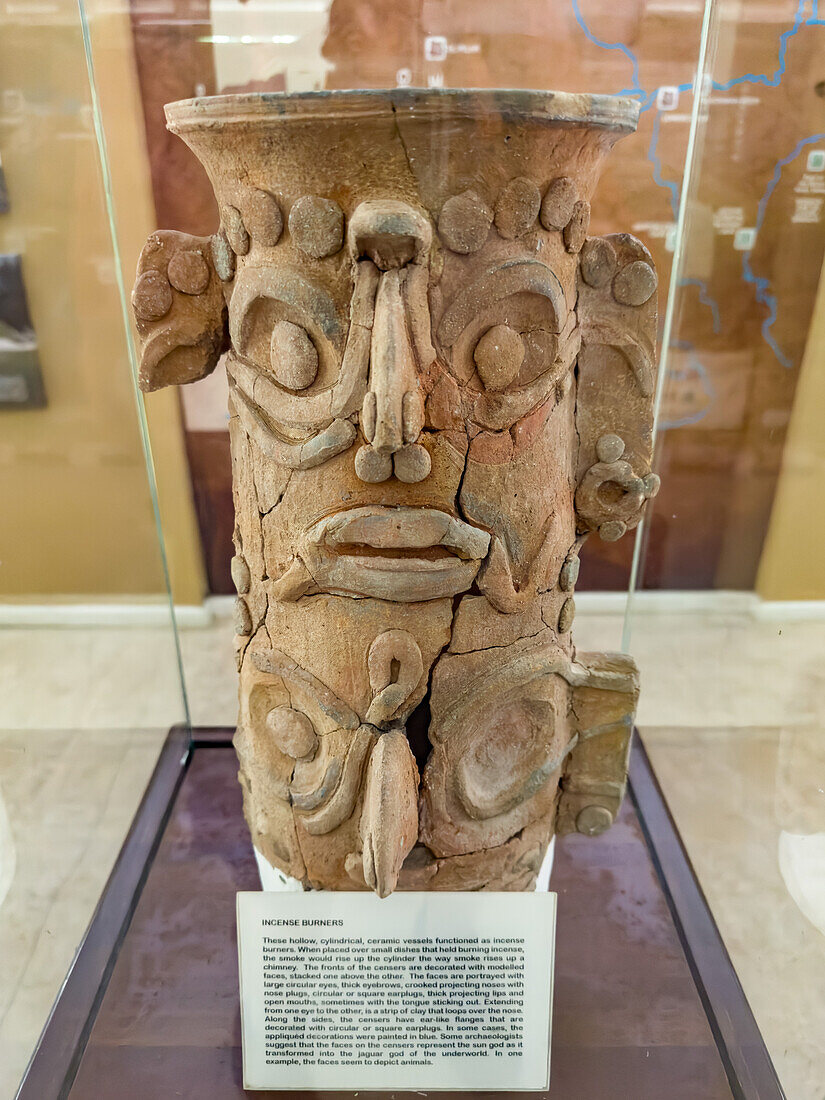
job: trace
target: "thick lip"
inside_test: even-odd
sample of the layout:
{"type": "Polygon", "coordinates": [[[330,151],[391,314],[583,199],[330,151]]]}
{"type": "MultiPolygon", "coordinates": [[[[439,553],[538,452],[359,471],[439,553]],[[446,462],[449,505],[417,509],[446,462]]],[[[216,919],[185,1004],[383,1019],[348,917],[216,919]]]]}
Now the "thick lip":
{"type": "Polygon", "coordinates": [[[438,509],[404,506],[365,506],[336,513],[320,521],[313,528],[313,541],[322,541],[332,548],[339,548],[351,545],[367,547],[376,550],[416,550],[442,547],[463,559],[481,559],[486,555],[490,540],[490,534],[438,509]]]}
{"type": "Polygon", "coordinates": [[[403,88],[388,90],[362,89],[292,93],[248,93],[202,97],[174,102],[165,106],[168,128],[175,133],[213,127],[217,124],[268,124],[373,117],[408,111],[413,116],[446,119],[499,115],[509,121],[532,121],[545,124],[600,128],[626,133],[636,130],[641,102],[630,97],[524,89],[486,90],[403,88]]]}
{"type": "Polygon", "coordinates": [[[328,592],[387,599],[399,602],[413,602],[455,595],[470,587],[489,548],[490,534],[438,509],[410,507],[364,506],[337,513],[320,520],[309,529],[303,542],[302,555],[317,585],[328,592]]]}

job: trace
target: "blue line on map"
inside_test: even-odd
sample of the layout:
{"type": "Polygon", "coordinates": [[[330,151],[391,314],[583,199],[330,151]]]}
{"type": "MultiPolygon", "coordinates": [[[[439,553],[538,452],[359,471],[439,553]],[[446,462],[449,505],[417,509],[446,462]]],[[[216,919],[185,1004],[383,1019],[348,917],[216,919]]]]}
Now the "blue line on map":
{"type": "MultiPolygon", "coordinates": [[[[779,86],[786,71],[788,43],[804,27],[825,26],[825,19],[819,19],[818,0],[799,0],[792,25],[779,36],[778,67],[772,75],[748,73],[725,82],[711,81],[714,91],[725,91],[744,84],[751,83],[773,88],[779,86]],[[810,14],[805,18],[805,12],[810,2],[810,14]]],[[[585,20],[577,0],[571,0],[575,19],[587,39],[600,48],[623,53],[631,63],[633,86],[611,95],[634,95],[640,97],[640,114],[654,107],[660,88],[647,92],[641,87],[639,61],[635,53],[623,43],[602,41],[592,31],[585,20]]],[[[794,365],[778,346],[771,332],[777,317],[777,301],[770,291],[770,280],[756,275],[751,268],[751,251],[747,250],[742,257],[743,279],[755,287],[757,301],[767,306],[768,314],[761,326],[762,335],[783,367],[790,368],[794,365]]],[[[680,185],[663,177],[658,145],[661,113],[657,107],[647,155],[653,166],[653,177],[656,183],[668,191],[673,218],[677,221],[680,199],[680,185]]],[[[757,233],[762,224],[768,202],[779,181],[782,169],[793,160],[805,146],[825,139],[824,133],[803,139],[788,156],[779,161],[758,206],[756,225],[757,233]]],[[[684,279],[681,285],[697,285],[700,290],[699,299],[712,310],[714,332],[721,332],[721,319],[718,305],[710,296],[704,283],[697,279],[684,279]]],[[[675,86],[680,93],[693,91],[693,82],[686,82],[675,86]]]]}
{"type": "Polygon", "coordinates": [[[669,421],[664,420],[659,423],[659,430],[665,430],[689,426],[697,423],[705,417],[713,405],[715,393],[711,378],[696,354],[692,343],[682,340],[677,340],[671,345],[675,348],[688,352],[688,364],[686,368],[672,368],[668,373],[671,378],[678,380],[687,378],[694,373],[699,379],[701,387],[708,399],[707,403],[695,412],[681,418],[669,421]]]}
{"type": "MultiPolygon", "coordinates": [[[[726,82],[712,81],[711,85],[714,91],[725,91],[746,83],[753,83],[768,87],[779,87],[786,70],[786,59],[788,43],[803,27],[818,26],[825,26],[825,20],[818,19],[818,0],[811,0],[811,13],[808,19],[803,17],[808,0],[799,0],[792,26],[781,34],[777,68],[772,77],[762,74],[749,73],[733,78],[726,82]]],[[[660,88],[656,88],[652,92],[644,94],[640,113],[644,113],[652,107],[660,88]]],[[[676,86],[679,92],[693,91],[693,81],[676,86]]]]}
{"type": "Polygon", "coordinates": [[[707,284],[703,280],[693,277],[679,279],[679,285],[684,286],[696,286],[699,290],[699,301],[710,309],[712,317],[713,331],[716,335],[721,332],[721,317],[718,304],[708,291],[707,284]]]}
{"type": "MultiPolygon", "coordinates": [[[[786,71],[786,57],[789,40],[797,34],[803,25],[810,25],[809,21],[804,20],[804,13],[808,0],[799,0],[793,25],[781,34],[777,68],[772,77],[761,74],[748,73],[723,83],[713,82],[714,90],[725,91],[744,83],[753,83],[768,87],[778,87],[786,71]]],[[[818,0],[813,0],[811,19],[816,21],[814,25],[821,25],[821,21],[817,20],[817,10],[818,0]]]]}
{"type": "Polygon", "coordinates": [[[637,57],[625,44],[619,42],[609,43],[597,38],[590,29],[583,17],[577,0],[571,0],[573,11],[577,22],[588,40],[600,48],[611,51],[618,51],[624,54],[632,64],[632,72],[633,86],[616,94],[620,95],[637,94],[643,94],[643,90],[640,85],[639,64],[637,57]]]}
{"type": "MultiPolygon", "coordinates": [[[[805,19],[805,11],[809,0],[799,0],[792,26],[781,34],[778,58],[778,67],[772,75],[747,73],[724,82],[712,81],[712,88],[717,91],[726,91],[746,83],[752,83],[767,87],[779,87],[785,73],[788,42],[805,26],[825,26],[825,21],[818,17],[818,0],[811,0],[811,14],[805,19]]],[[[587,39],[599,48],[622,52],[632,64],[632,86],[611,95],[641,95],[641,114],[652,108],[659,91],[659,87],[648,93],[641,87],[639,61],[635,53],[622,42],[607,42],[598,38],[590,28],[581,11],[578,0],[571,0],[575,19],[587,39]]],[[[679,92],[693,91],[693,81],[676,85],[679,92]]]]}
{"type": "MultiPolygon", "coordinates": [[[[657,87],[651,93],[645,93],[645,97],[641,102],[640,115],[652,108],[657,97],[661,87],[657,87]]],[[[685,92],[692,91],[694,82],[690,81],[674,86],[680,93],[685,92]]]]}
{"type": "Polygon", "coordinates": [[[653,176],[656,183],[669,190],[671,205],[674,221],[678,219],[678,209],[680,198],[680,189],[676,183],[664,179],[661,173],[661,164],[657,149],[660,127],[661,113],[657,110],[652,129],[650,144],[648,150],[648,159],[653,163],[653,176]]]}
{"type": "MultiPolygon", "coordinates": [[[[755,287],[756,300],[768,307],[768,314],[761,326],[762,336],[771,348],[782,366],[789,369],[795,365],[779,347],[771,331],[777,317],[777,299],[770,291],[770,280],[754,273],[751,264],[752,249],[743,252],[742,259],[743,279],[755,287]]],[[[796,158],[804,147],[825,140],[825,131],[800,140],[788,155],[777,162],[773,174],[759,203],[755,225],[757,234],[764,221],[768,203],[780,180],[782,170],[796,158]]]]}

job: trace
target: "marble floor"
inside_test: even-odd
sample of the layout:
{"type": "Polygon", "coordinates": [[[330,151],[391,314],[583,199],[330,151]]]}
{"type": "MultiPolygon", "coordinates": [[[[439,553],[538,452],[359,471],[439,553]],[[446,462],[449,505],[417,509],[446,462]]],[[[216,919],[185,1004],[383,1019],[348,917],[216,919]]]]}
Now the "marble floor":
{"type": "MultiPolygon", "coordinates": [[[[680,830],[790,1100],[825,1100],[825,623],[812,621],[769,622],[721,603],[721,610],[643,611],[634,616],[631,648],[641,668],[643,691],[638,723],[680,830]]],[[[88,921],[153,766],[166,729],[185,715],[169,628],[144,624],[127,626],[21,627],[0,631],[0,811],[0,1100],[10,1099],[88,921]]],[[[226,603],[216,602],[208,625],[181,630],[181,647],[192,721],[204,725],[233,725],[236,687],[226,603]]],[[[575,632],[580,649],[617,648],[621,637],[622,615],[582,598],[575,632]]]]}
{"type": "Polygon", "coordinates": [[[825,1095],[825,782],[825,758],[822,730],[651,727],[643,731],[644,740],[698,876],[789,1100],[821,1100],[825,1095]]]}
{"type": "Polygon", "coordinates": [[[0,1007],[0,1098],[11,1100],[99,898],[152,771],[167,729],[141,730],[14,730],[0,732],[0,1007]]]}

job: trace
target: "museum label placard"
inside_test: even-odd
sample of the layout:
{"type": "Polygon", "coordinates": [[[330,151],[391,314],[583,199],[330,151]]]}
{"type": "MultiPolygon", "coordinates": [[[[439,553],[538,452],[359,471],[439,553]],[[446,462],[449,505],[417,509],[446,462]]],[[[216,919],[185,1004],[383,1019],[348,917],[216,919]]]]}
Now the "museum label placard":
{"type": "Polygon", "coordinates": [[[399,893],[382,900],[370,893],[316,891],[303,893],[241,892],[237,897],[244,1087],[253,1090],[538,1090],[548,1088],[556,895],[547,893],[399,893]]]}

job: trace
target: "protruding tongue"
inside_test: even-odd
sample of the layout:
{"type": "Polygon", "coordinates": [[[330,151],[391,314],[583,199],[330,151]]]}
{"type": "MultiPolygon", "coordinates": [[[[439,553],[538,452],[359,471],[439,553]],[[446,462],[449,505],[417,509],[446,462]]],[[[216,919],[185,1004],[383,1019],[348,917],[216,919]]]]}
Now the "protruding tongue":
{"type": "Polygon", "coordinates": [[[404,732],[396,728],[379,736],[370,758],[364,790],[364,801],[359,831],[363,844],[363,870],[366,883],[383,899],[395,889],[403,862],[416,843],[418,835],[418,795],[419,773],[404,732]]]}

